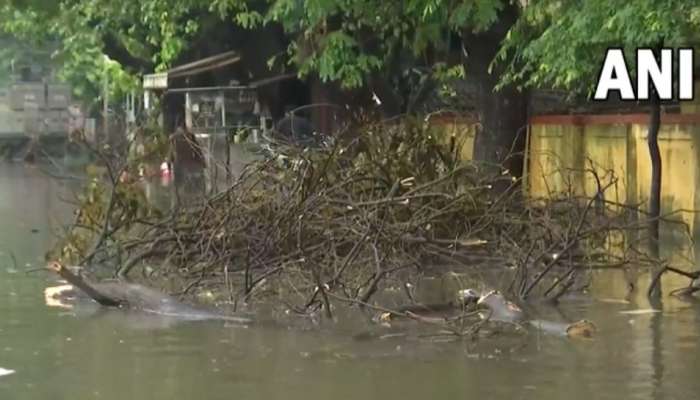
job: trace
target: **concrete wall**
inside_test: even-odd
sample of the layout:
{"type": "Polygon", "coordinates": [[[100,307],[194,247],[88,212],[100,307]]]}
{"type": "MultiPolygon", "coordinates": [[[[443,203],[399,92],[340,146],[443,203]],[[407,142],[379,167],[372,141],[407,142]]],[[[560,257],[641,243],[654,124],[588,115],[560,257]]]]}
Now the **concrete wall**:
{"type": "MultiPolygon", "coordinates": [[[[650,192],[651,170],[647,140],[647,133],[649,116],[645,114],[621,114],[617,115],[558,115],[536,116],[532,118],[529,130],[525,172],[525,189],[532,198],[550,198],[568,193],[590,197],[595,195],[598,187],[597,176],[601,186],[611,185],[605,192],[606,200],[623,204],[647,206],[650,192]]],[[[685,222],[694,234],[700,234],[700,212],[693,212],[700,209],[700,95],[696,103],[683,104],[683,112],[697,109],[699,113],[677,114],[663,114],[659,140],[662,162],[662,213],[666,214],[667,218],[685,222]]],[[[444,134],[440,138],[445,144],[455,139],[463,160],[472,159],[475,134],[477,125],[471,117],[439,116],[431,119],[431,124],[444,134]]]]}
{"type": "Polygon", "coordinates": [[[71,117],[69,111],[71,101],[70,88],[62,84],[52,84],[46,85],[42,83],[20,83],[5,87],[0,87],[0,139],[16,139],[39,134],[47,135],[67,136],[71,117]]]}
{"type": "MultiPolygon", "coordinates": [[[[532,197],[551,197],[568,191],[589,196],[595,195],[597,186],[592,171],[598,175],[602,185],[615,182],[606,192],[606,199],[627,204],[648,204],[651,175],[651,166],[648,153],[647,138],[647,115],[541,116],[532,118],[529,136],[529,150],[526,172],[527,190],[532,197]]],[[[692,230],[700,228],[700,220],[692,210],[700,210],[700,114],[667,114],[662,116],[662,124],[659,139],[662,161],[662,213],[683,210],[670,217],[687,223],[692,230]]]]}
{"type": "Polygon", "coordinates": [[[24,122],[22,116],[13,111],[10,107],[9,100],[9,89],[6,87],[0,87],[0,138],[21,136],[24,126],[24,122]]]}
{"type": "Polygon", "coordinates": [[[442,116],[437,116],[430,119],[431,126],[436,128],[436,132],[442,133],[438,139],[442,142],[448,145],[453,142],[462,160],[470,160],[473,158],[474,144],[477,124],[473,118],[457,116],[446,115],[442,116]]]}

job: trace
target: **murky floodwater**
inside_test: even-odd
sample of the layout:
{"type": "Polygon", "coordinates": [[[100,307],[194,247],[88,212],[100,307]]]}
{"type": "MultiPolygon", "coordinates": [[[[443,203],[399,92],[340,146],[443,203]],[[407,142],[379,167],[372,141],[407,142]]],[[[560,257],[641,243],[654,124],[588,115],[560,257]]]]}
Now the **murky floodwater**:
{"type": "MultiPolygon", "coordinates": [[[[700,362],[700,304],[666,299],[663,313],[636,315],[619,312],[649,307],[642,292],[648,278],[640,274],[640,289],[632,303],[583,299],[564,305],[558,310],[543,310],[545,318],[592,319],[601,331],[594,341],[572,340],[536,334],[475,342],[437,343],[425,340],[402,338],[360,341],[352,338],[353,327],[327,327],[315,330],[228,326],[222,322],[197,322],[174,324],[153,318],[94,308],[63,310],[44,306],[43,289],[54,279],[42,273],[25,274],[25,270],[42,264],[43,256],[60,221],[70,216],[70,208],[58,199],[68,191],[30,167],[1,164],[0,173],[0,367],[17,371],[13,374],[0,377],[0,399],[147,399],[151,400],[204,399],[445,399],[468,398],[491,399],[689,399],[698,397],[700,362]]],[[[599,277],[594,284],[599,298],[618,300],[624,296],[626,285],[614,272],[599,277]]]]}

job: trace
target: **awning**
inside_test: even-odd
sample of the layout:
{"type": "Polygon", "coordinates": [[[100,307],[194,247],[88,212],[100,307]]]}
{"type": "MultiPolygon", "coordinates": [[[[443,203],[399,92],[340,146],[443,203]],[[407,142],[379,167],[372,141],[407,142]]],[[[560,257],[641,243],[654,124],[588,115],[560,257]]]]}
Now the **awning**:
{"type": "MultiPolygon", "coordinates": [[[[169,93],[190,93],[201,92],[224,91],[229,91],[254,90],[264,86],[276,83],[282,81],[292,79],[297,77],[297,73],[286,73],[284,74],[278,75],[251,82],[246,85],[240,85],[240,84],[225,86],[216,86],[194,87],[173,88],[168,90],[169,93]]],[[[167,89],[167,87],[163,88],[157,88],[160,89],[167,89]]],[[[146,78],[144,77],[144,83],[146,78]]]]}
{"type": "Polygon", "coordinates": [[[230,51],[223,53],[185,64],[172,68],[166,72],[143,75],[143,85],[144,89],[167,89],[169,86],[169,80],[173,78],[177,78],[196,75],[205,72],[218,69],[235,63],[240,61],[240,57],[236,51],[230,51]]]}

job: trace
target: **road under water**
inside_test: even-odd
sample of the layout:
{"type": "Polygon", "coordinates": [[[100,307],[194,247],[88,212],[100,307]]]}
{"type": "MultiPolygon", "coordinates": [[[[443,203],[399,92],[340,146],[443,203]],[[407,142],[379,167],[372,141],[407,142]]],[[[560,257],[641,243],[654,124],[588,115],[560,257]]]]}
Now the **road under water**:
{"type": "MultiPolygon", "coordinates": [[[[624,313],[649,307],[643,292],[649,277],[641,273],[637,279],[640,288],[629,303],[622,302],[628,286],[617,271],[596,275],[592,297],[568,302],[544,317],[594,320],[600,331],[594,340],[574,340],[535,333],[474,341],[434,341],[413,336],[359,341],[354,334],[363,330],[362,326],[326,326],[316,329],[288,329],[266,325],[235,326],[219,321],[173,323],[140,315],[96,308],[65,310],[45,306],[43,289],[55,279],[43,273],[25,273],[42,264],[55,232],[71,216],[71,207],[60,199],[70,193],[63,182],[53,181],[34,168],[2,163],[0,167],[0,340],[0,368],[16,371],[0,377],[0,399],[115,399],[177,400],[182,399],[426,399],[469,398],[492,399],[694,399],[700,391],[700,303],[664,298],[663,313],[624,313]]],[[[680,286],[686,282],[665,277],[666,287],[680,286]]]]}

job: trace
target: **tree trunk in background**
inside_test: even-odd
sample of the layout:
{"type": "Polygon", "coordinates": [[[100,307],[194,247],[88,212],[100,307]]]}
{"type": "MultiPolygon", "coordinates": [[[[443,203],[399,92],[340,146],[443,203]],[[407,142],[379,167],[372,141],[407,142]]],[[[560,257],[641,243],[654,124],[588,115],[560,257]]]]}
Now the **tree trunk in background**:
{"type": "Polygon", "coordinates": [[[163,125],[164,131],[168,136],[172,135],[179,126],[185,126],[185,97],[183,93],[166,93],[162,99],[163,125]]]}
{"type": "MultiPolygon", "coordinates": [[[[393,118],[403,113],[402,100],[394,88],[389,82],[388,78],[378,73],[374,73],[369,80],[369,85],[370,95],[374,93],[381,102],[378,108],[381,112],[382,118],[386,119],[393,118]]],[[[397,68],[392,70],[397,71],[401,71],[397,68]]]]}
{"type": "Polygon", "coordinates": [[[475,34],[467,31],[463,36],[463,42],[468,54],[465,64],[466,75],[470,79],[474,79],[477,85],[476,106],[480,124],[474,147],[474,158],[478,161],[502,164],[516,177],[522,177],[525,146],[525,131],[527,124],[527,94],[512,87],[505,87],[496,93],[494,89],[500,78],[501,69],[497,67],[489,71],[490,65],[500,47],[501,42],[520,14],[519,6],[508,3],[501,12],[498,20],[489,30],[475,34]]]}
{"type": "Polygon", "coordinates": [[[650,112],[650,119],[647,139],[651,163],[652,171],[650,190],[649,213],[649,223],[650,249],[653,256],[659,257],[659,228],[660,206],[661,188],[662,162],[658,142],[658,135],[660,127],[660,101],[657,93],[653,91],[650,112]]]}

